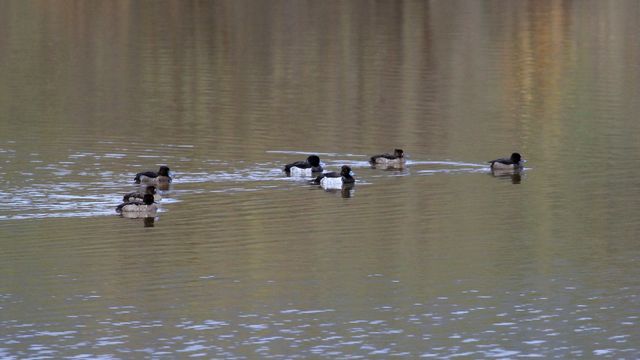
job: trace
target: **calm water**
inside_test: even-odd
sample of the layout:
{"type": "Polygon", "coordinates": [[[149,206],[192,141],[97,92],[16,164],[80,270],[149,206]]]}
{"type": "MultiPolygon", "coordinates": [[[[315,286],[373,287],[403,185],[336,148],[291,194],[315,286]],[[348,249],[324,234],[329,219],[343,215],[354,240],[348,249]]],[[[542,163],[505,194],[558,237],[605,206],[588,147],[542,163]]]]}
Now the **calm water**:
{"type": "Polygon", "coordinates": [[[0,1],[0,358],[335,358],[640,358],[640,121],[640,4],[636,1],[206,1],[0,1]],[[160,164],[170,165],[176,181],[164,192],[156,219],[123,219],[114,214],[123,194],[138,188],[131,182],[136,172],[157,169],[160,164]],[[327,171],[351,164],[358,182],[351,191],[326,191],[280,172],[283,165],[311,154],[319,154],[327,171]],[[522,176],[492,176],[485,161],[508,155],[519,150],[528,161],[522,176]],[[402,147],[410,159],[400,172],[370,168],[367,157],[402,147]]]}

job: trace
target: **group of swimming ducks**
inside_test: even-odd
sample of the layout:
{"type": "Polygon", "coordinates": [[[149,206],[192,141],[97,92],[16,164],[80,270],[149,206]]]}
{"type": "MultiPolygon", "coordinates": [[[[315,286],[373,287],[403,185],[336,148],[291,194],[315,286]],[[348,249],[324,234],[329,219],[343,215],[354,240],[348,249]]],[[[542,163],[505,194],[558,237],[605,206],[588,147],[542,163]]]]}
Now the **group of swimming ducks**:
{"type": "MultiPolygon", "coordinates": [[[[331,172],[323,173],[323,169],[320,163],[320,158],[316,155],[312,155],[303,161],[299,161],[285,165],[284,170],[289,176],[317,176],[311,183],[318,184],[325,188],[339,188],[343,185],[353,184],[355,180],[352,174],[351,168],[347,165],[343,165],[340,172],[331,172]]],[[[405,162],[404,151],[396,148],[392,154],[387,153],[371,156],[369,162],[373,167],[396,168],[402,168],[405,162]]],[[[512,153],[509,158],[501,158],[489,161],[491,171],[510,170],[521,170],[524,161],[519,153],[512,153]]]]}
{"type": "Polygon", "coordinates": [[[157,192],[157,188],[167,188],[172,181],[169,173],[170,169],[166,166],[161,166],[157,172],[149,171],[136,174],[134,182],[138,184],[142,184],[146,185],[144,192],[132,192],[128,193],[123,196],[123,203],[116,207],[116,212],[126,217],[150,217],[154,216],[158,209],[156,202],[160,200],[160,196],[157,192]]]}
{"type": "MultiPolygon", "coordinates": [[[[136,174],[133,182],[147,185],[144,192],[132,192],[124,195],[122,204],[116,207],[116,211],[124,216],[136,217],[153,216],[157,211],[156,203],[159,199],[157,192],[157,187],[168,187],[172,180],[169,173],[170,169],[166,166],[161,166],[157,172],[149,171],[136,174]]],[[[309,155],[306,160],[298,161],[285,165],[284,172],[290,176],[316,177],[310,183],[319,185],[326,189],[339,189],[346,185],[351,185],[355,183],[351,167],[347,165],[343,165],[340,172],[325,172],[317,155],[309,155]]],[[[405,162],[404,151],[396,148],[392,154],[387,153],[371,156],[369,160],[370,164],[375,167],[396,168],[402,168],[405,162]]],[[[502,171],[506,170],[515,171],[522,169],[524,161],[519,153],[512,153],[509,158],[499,158],[488,162],[492,171],[502,171]]]]}

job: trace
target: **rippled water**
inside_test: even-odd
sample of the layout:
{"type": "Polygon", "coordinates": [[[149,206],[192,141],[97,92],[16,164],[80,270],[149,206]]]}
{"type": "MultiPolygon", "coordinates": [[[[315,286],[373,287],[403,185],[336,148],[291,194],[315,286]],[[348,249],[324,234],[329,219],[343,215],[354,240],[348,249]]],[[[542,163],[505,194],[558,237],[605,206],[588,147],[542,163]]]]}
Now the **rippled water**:
{"type": "Polygon", "coordinates": [[[497,1],[397,2],[269,1],[39,2],[0,1],[0,330],[0,358],[379,358],[639,358],[640,266],[638,186],[640,89],[640,6],[635,1],[497,1]],[[124,219],[114,213],[124,194],[140,188],[132,182],[135,173],[170,165],[175,182],[161,193],[160,212],[151,219],[124,219]],[[352,188],[325,191],[305,178],[285,177],[283,165],[317,153],[329,172],[350,164],[357,180],[352,188]],[[486,161],[515,152],[524,154],[527,169],[519,174],[491,174],[486,161]],[[403,169],[374,169],[367,157],[401,147],[409,157],[403,169]]]}

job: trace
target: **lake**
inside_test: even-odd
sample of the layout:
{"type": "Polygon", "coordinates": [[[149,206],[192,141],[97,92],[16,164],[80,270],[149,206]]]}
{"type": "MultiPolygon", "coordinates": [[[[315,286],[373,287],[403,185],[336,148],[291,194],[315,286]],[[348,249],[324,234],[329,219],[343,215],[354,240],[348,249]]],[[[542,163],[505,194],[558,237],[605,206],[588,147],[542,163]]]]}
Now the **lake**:
{"type": "Polygon", "coordinates": [[[634,1],[35,1],[0,1],[0,357],[10,359],[224,358],[229,359],[600,358],[631,359],[640,358],[640,120],[640,2],[634,1]],[[175,181],[161,192],[158,215],[148,218],[124,219],[114,212],[125,193],[141,189],[132,181],[138,171],[157,170],[160,165],[169,165],[175,181]],[[357,181],[352,188],[325,190],[302,177],[287,177],[282,166],[317,153],[328,172],[349,164],[357,181]],[[518,151],[527,161],[520,173],[491,173],[487,161],[518,151]],[[404,149],[407,163],[400,169],[373,168],[368,162],[370,155],[404,149]]]}

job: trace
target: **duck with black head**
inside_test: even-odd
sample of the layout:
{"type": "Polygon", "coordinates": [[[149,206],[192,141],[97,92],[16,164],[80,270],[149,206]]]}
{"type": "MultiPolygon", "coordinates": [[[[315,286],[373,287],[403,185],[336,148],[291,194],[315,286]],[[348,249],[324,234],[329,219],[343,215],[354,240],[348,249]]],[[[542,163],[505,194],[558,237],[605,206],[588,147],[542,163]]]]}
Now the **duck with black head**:
{"type": "Polygon", "coordinates": [[[493,170],[521,170],[523,166],[524,161],[519,153],[515,152],[508,158],[501,158],[489,161],[490,167],[493,170]]]}
{"type": "Polygon", "coordinates": [[[152,185],[147,185],[144,192],[136,191],[128,193],[123,196],[123,201],[125,202],[138,201],[142,201],[145,194],[150,194],[154,196],[154,202],[158,202],[161,198],[160,194],[157,191],[156,187],[152,185]]]}
{"type": "Polygon", "coordinates": [[[151,194],[145,194],[142,201],[134,201],[126,202],[121,204],[116,207],[116,212],[120,214],[135,214],[145,216],[147,216],[155,214],[158,208],[154,201],[154,196],[151,194]]]}
{"type": "Polygon", "coordinates": [[[320,158],[316,155],[311,155],[307,157],[307,159],[302,161],[298,161],[285,165],[284,170],[285,173],[290,176],[313,176],[314,173],[322,173],[323,169],[320,162],[320,158]]]}
{"type": "Polygon", "coordinates": [[[165,166],[160,166],[158,172],[149,171],[137,173],[133,181],[138,184],[149,184],[154,185],[165,184],[167,185],[173,181],[170,175],[170,171],[169,167],[165,166]]]}
{"type": "Polygon", "coordinates": [[[343,185],[351,185],[355,183],[355,179],[352,175],[352,171],[350,166],[342,165],[340,173],[334,172],[330,172],[322,174],[312,181],[313,184],[317,184],[321,186],[326,189],[341,189],[343,185]]]}
{"type": "Polygon", "coordinates": [[[369,161],[372,166],[395,167],[399,167],[403,166],[405,162],[404,151],[401,149],[394,149],[394,153],[390,154],[386,153],[372,156],[369,161]]]}

